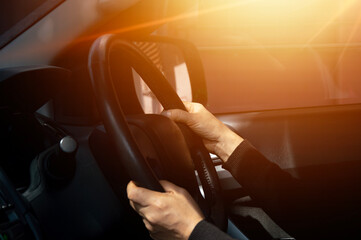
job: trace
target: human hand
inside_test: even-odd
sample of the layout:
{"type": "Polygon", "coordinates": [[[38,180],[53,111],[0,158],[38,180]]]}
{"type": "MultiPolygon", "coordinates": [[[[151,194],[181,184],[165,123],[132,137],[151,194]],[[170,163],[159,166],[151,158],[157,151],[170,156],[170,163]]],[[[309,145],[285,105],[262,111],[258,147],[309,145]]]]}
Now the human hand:
{"type": "Polygon", "coordinates": [[[150,232],[151,238],[158,240],[187,240],[195,227],[204,217],[198,206],[186,190],[167,181],[160,181],[160,183],[166,192],[162,193],[149,190],[144,188],[137,187],[132,181],[128,183],[127,192],[130,203],[132,207],[139,215],[143,217],[143,221],[146,227],[150,232]]]}
{"type": "Polygon", "coordinates": [[[183,123],[187,125],[191,129],[202,138],[206,148],[212,153],[217,154],[221,158],[223,162],[227,161],[229,157],[235,149],[243,140],[243,139],[231,130],[207,110],[202,104],[189,102],[183,102],[188,112],[182,110],[176,109],[168,110],[163,112],[162,114],[177,122],[183,123]]]}

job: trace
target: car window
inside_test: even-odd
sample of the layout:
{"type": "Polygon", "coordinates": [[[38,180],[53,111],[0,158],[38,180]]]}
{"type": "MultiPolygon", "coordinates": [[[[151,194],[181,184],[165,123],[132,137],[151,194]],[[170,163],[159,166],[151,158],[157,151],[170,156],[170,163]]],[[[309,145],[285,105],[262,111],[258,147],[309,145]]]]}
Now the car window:
{"type": "Polygon", "coordinates": [[[4,46],[17,36],[36,22],[41,18],[46,15],[49,11],[59,4],[65,0],[13,0],[7,1],[2,1],[0,11],[0,49],[4,46]]]}
{"type": "Polygon", "coordinates": [[[313,0],[295,1],[279,0],[271,1],[267,0],[251,1],[225,0],[198,0],[198,5],[182,17],[165,25],[160,33],[165,35],[187,39],[196,45],[200,53],[204,66],[207,84],[208,98],[208,108],[214,113],[219,113],[291,108],[335,105],[361,103],[361,85],[358,80],[361,75],[361,69],[358,65],[361,58],[361,32],[359,28],[361,21],[359,16],[361,2],[353,0],[313,0]]]}

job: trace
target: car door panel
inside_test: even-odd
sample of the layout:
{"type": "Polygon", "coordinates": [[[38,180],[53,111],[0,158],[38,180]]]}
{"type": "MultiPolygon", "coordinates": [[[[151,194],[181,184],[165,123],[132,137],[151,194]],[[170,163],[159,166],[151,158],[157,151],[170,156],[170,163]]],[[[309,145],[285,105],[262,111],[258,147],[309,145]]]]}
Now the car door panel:
{"type": "Polygon", "coordinates": [[[251,142],[254,146],[270,160],[276,163],[282,168],[286,169],[350,161],[357,161],[361,159],[361,129],[356,127],[361,119],[361,105],[351,105],[347,106],[342,106],[311,108],[282,110],[222,115],[218,115],[219,119],[228,125],[240,135],[251,142]]]}
{"type": "MultiPolygon", "coordinates": [[[[218,115],[217,117],[240,135],[249,141],[265,156],[271,161],[277,164],[285,171],[316,189],[323,189],[318,194],[327,194],[332,201],[339,204],[329,209],[334,219],[354,219],[350,216],[357,215],[358,204],[361,199],[359,183],[361,179],[360,175],[361,169],[361,129],[357,127],[361,117],[361,105],[338,106],[292,109],[257,112],[228,114],[218,115]]],[[[290,237],[262,208],[258,203],[249,198],[233,178],[222,169],[218,171],[225,192],[224,196],[229,205],[230,218],[250,239],[271,239],[285,237],[290,237]]],[[[306,221],[300,219],[298,225],[301,229],[306,221]]],[[[344,229],[350,224],[344,223],[337,226],[344,229]]]]}

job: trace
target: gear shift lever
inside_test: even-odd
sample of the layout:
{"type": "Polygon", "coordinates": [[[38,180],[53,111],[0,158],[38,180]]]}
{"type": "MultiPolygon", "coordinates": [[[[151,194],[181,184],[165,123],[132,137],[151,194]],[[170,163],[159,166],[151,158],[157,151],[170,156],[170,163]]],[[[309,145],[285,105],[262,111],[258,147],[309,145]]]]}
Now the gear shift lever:
{"type": "Polygon", "coordinates": [[[54,153],[44,162],[44,166],[46,174],[51,180],[59,181],[63,181],[70,180],[74,175],[76,166],[75,155],[78,145],[76,141],[72,137],[66,136],[60,140],[59,144],[55,148],[54,153]]]}

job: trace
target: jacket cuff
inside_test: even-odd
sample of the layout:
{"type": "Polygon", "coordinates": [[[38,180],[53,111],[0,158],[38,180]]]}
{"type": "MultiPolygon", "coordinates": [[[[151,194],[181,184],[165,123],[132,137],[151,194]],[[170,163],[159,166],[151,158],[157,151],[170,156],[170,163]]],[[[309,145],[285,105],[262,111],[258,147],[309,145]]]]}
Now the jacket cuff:
{"type": "Polygon", "coordinates": [[[210,223],[205,220],[202,220],[196,225],[189,238],[189,240],[203,240],[207,239],[218,240],[232,240],[232,238],[225,233],[223,232],[214,225],[210,223]]]}
{"type": "Polygon", "coordinates": [[[250,156],[248,155],[252,155],[259,154],[255,148],[246,140],[244,139],[236,148],[228,159],[223,165],[223,168],[227,170],[232,173],[237,170],[243,169],[242,168],[243,161],[247,156],[247,160],[250,156]]]}

